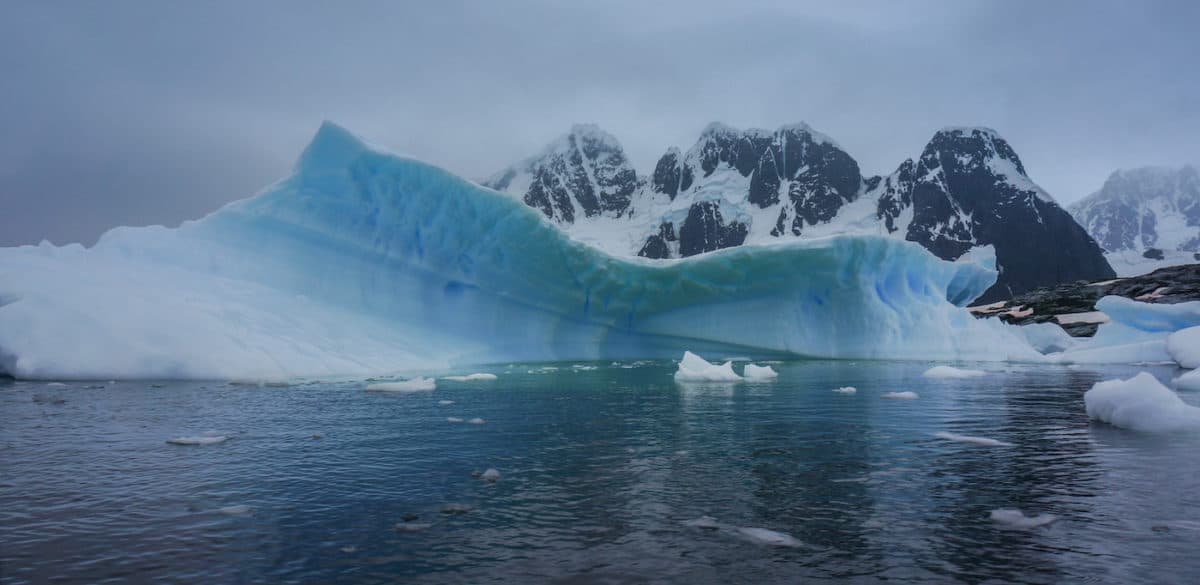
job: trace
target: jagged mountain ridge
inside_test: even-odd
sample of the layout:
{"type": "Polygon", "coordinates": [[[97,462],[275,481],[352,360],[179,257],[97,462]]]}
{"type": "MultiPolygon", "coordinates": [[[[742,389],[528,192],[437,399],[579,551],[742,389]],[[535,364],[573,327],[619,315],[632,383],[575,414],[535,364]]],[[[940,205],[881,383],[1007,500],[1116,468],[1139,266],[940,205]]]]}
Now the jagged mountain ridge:
{"type": "Polygon", "coordinates": [[[1111,264],[1124,276],[1144,273],[1158,267],[1200,261],[1200,174],[1192,165],[1178,168],[1146,167],[1116,171],[1109,176],[1100,190],[1070,206],[1070,211],[1079,223],[1084,226],[1106,252],[1111,264]]]}
{"type": "Polygon", "coordinates": [[[672,147],[660,158],[649,178],[638,178],[614,138],[593,126],[577,126],[540,155],[498,173],[482,184],[519,197],[578,238],[618,255],[637,255],[657,259],[683,257],[737,245],[767,243],[788,237],[816,237],[841,233],[877,233],[916,241],[943,259],[955,259],[976,246],[994,245],[1001,273],[997,284],[979,300],[986,301],[1065,281],[1110,278],[1115,275],[1093,239],[1029,177],[1012,147],[993,130],[982,128],[947,128],[935,133],[918,158],[906,160],[889,176],[863,177],[857,162],[830,138],[801,123],[770,130],[743,130],[711,123],[686,153],[672,147]],[[609,198],[610,207],[592,201],[607,187],[597,182],[564,180],[560,178],[602,176],[622,177],[611,192],[630,195],[609,198]],[[594,158],[587,157],[589,143],[602,144],[594,158]]]}

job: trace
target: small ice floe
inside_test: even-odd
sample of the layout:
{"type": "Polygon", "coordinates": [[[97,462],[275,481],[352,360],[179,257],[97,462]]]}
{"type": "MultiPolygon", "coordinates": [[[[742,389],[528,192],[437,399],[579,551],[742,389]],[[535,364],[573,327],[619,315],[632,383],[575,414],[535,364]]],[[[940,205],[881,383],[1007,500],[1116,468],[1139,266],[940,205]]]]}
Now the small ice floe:
{"type": "Polygon", "coordinates": [[[589,371],[598,369],[598,367],[593,365],[576,364],[571,367],[577,371],[589,371]]]}
{"type": "Polygon", "coordinates": [[[1173,332],[1166,338],[1166,351],[1181,367],[1191,369],[1200,368],[1200,326],[1194,326],[1173,332]]]}
{"type": "Polygon", "coordinates": [[[686,350],[683,357],[674,376],[675,381],[688,382],[735,382],[743,379],[738,375],[733,371],[731,360],[719,366],[710,363],[699,356],[686,350]]]}
{"type": "Polygon", "coordinates": [[[856,387],[846,386],[833,389],[832,392],[845,395],[852,395],[857,393],[856,387]]]}
{"type": "Polygon", "coordinates": [[[687,521],[684,524],[685,526],[710,530],[719,530],[721,526],[716,519],[706,515],[704,515],[696,519],[687,521]]]}
{"type": "Polygon", "coordinates": [[[350,554],[358,551],[357,546],[344,546],[339,549],[341,552],[350,554]]]}
{"type": "Polygon", "coordinates": [[[983,437],[956,434],[949,432],[939,432],[934,434],[935,437],[951,441],[966,443],[982,446],[995,447],[1009,447],[1014,445],[1010,443],[983,437]]]}
{"type": "Polygon", "coordinates": [[[468,424],[479,425],[485,424],[486,421],[484,419],[476,417],[477,418],[472,418],[466,421],[468,424]]]}
{"type": "Polygon", "coordinates": [[[222,443],[228,440],[228,435],[210,434],[207,433],[199,436],[185,436],[170,438],[165,443],[176,445],[208,445],[222,443]]]}
{"type": "Polygon", "coordinates": [[[964,369],[956,368],[949,366],[936,366],[927,370],[922,374],[924,378],[939,379],[961,379],[985,376],[987,372],[980,370],[964,369]]]}
{"type": "Polygon", "coordinates": [[[447,417],[446,420],[449,423],[463,423],[465,419],[458,417],[447,417]]]}
{"type": "Polygon", "coordinates": [[[1032,529],[1050,524],[1058,520],[1057,516],[1050,514],[1040,514],[1036,516],[1027,516],[1021,510],[1013,509],[997,509],[990,512],[990,519],[994,522],[1009,527],[1023,529],[1032,529]]]}
{"type": "Polygon", "coordinates": [[[453,405],[456,402],[452,400],[439,400],[436,404],[443,406],[453,405]]]}
{"type": "Polygon", "coordinates": [[[408,393],[433,391],[436,387],[436,381],[430,378],[418,377],[413,379],[397,382],[376,383],[368,385],[366,389],[368,391],[400,393],[408,393]]]}
{"type": "Polygon", "coordinates": [[[1165,432],[1200,429],[1200,408],[1187,404],[1174,392],[1163,385],[1150,373],[1142,372],[1127,380],[1110,380],[1099,382],[1084,394],[1085,409],[1089,417],[1116,426],[1142,432],[1165,432]]]}
{"type": "Polygon", "coordinates": [[[445,380],[462,382],[477,381],[487,381],[496,380],[497,378],[496,374],[486,373],[474,373],[467,375],[446,376],[442,378],[445,380]]]}
{"type": "Polygon", "coordinates": [[[453,515],[457,515],[466,513],[471,511],[475,508],[469,504],[455,503],[447,503],[441,507],[440,511],[442,514],[453,515]]]}
{"type": "Polygon", "coordinates": [[[60,382],[50,382],[45,385],[48,387],[54,387],[59,388],[68,386],[67,385],[67,384],[60,382]]]}
{"type": "Polygon", "coordinates": [[[882,398],[900,400],[914,400],[920,398],[917,393],[910,391],[901,391],[899,392],[888,392],[881,395],[882,398]]]}
{"type": "Polygon", "coordinates": [[[787,534],[763,528],[751,527],[737,527],[735,530],[738,535],[747,540],[755,543],[769,546],[782,547],[802,547],[803,543],[797,539],[787,534]]]}
{"type": "Polygon", "coordinates": [[[501,478],[501,474],[497,469],[493,468],[489,468],[481,474],[480,477],[481,480],[491,483],[497,482],[501,478]]]}
{"type": "Polygon", "coordinates": [[[230,516],[247,516],[253,514],[254,510],[251,506],[245,505],[233,505],[220,508],[216,510],[219,514],[230,516]]]}
{"type": "Polygon", "coordinates": [[[744,369],[744,377],[748,380],[768,380],[777,378],[778,374],[774,369],[769,366],[760,366],[753,364],[747,364],[744,369]]]}

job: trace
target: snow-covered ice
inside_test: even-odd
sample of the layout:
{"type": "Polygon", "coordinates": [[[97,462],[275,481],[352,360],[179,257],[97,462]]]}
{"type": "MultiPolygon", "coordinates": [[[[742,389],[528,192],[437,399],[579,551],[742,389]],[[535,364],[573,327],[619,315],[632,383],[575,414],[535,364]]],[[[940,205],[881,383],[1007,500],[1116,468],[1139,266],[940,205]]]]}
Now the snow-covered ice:
{"type": "Polygon", "coordinates": [[[981,446],[1000,447],[1012,446],[1012,444],[994,439],[983,437],[964,435],[948,432],[937,432],[933,436],[943,439],[952,441],[972,444],[981,446]]]}
{"type": "Polygon", "coordinates": [[[524,203],[421,162],[375,150],[336,125],[325,123],[302,155],[293,174],[253,196],[172,229],[159,226],[111,229],[93,247],[40,245],[0,249],[0,371],[25,379],[223,379],[276,380],[384,376],[489,363],[674,357],[681,343],[718,355],[740,355],[751,349],[809,357],[950,360],[1041,360],[1021,336],[995,320],[976,320],[963,307],[995,283],[996,270],[977,262],[945,262],[915,243],[884,236],[842,235],[736,247],[678,260],[661,261],[616,257],[573,239],[524,203]]]}
{"type": "Polygon", "coordinates": [[[418,377],[411,379],[398,382],[374,383],[367,386],[366,390],[376,392],[407,393],[432,391],[436,389],[436,382],[431,378],[418,377]]]}
{"type": "Polygon", "coordinates": [[[747,364],[744,369],[744,377],[748,380],[763,380],[774,379],[778,377],[778,373],[774,369],[769,366],[760,366],[753,364],[747,364]]]}
{"type": "Polygon", "coordinates": [[[985,376],[987,373],[981,370],[963,369],[943,365],[930,368],[923,373],[923,377],[934,379],[961,379],[985,376]]]}
{"type": "Polygon", "coordinates": [[[855,394],[857,392],[856,388],[849,386],[841,387],[833,389],[832,392],[840,394],[849,395],[855,394]]]}
{"type": "Polygon", "coordinates": [[[495,374],[487,373],[475,373],[467,375],[462,375],[446,376],[442,378],[446,380],[463,382],[470,381],[485,381],[496,380],[497,376],[495,374]]]}
{"type": "Polygon", "coordinates": [[[1200,429],[1200,408],[1187,404],[1174,392],[1163,385],[1151,374],[1143,372],[1127,380],[1108,380],[1097,383],[1083,395],[1087,413],[1090,418],[1128,429],[1149,432],[1164,432],[1200,429]]]}
{"type": "Polygon", "coordinates": [[[990,511],[990,519],[994,522],[1011,528],[1030,529],[1045,526],[1057,521],[1057,516],[1050,514],[1041,514],[1034,516],[1028,516],[1020,510],[1014,509],[998,509],[990,511]]]}
{"type": "Polygon", "coordinates": [[[685,351],[684,355],[679,363],[678,368],[674,375],[674,380],[682,382],[735,382],[743,378],[734,372],[731,361],[727,361],[719,366],[710,363],[699,356],[689,351],[685,351]]]}
{"type": "Polygon", "coordinates": [[[914,400],[919,398],[919,396],[916,392],[910,391],[900,391],[898,392],[888,392],[881,395],[881,397],[886,399],[907,400],[914,400]]]}
{"type": "Polygon", "coordinates": [[[1195,326],[1176,331],[1168,336],[1166,342],[1166,349],[1171,358],[1175,360],[1181,367],[1192,369],[1200,368],[1200,326],[1195,326]]]}

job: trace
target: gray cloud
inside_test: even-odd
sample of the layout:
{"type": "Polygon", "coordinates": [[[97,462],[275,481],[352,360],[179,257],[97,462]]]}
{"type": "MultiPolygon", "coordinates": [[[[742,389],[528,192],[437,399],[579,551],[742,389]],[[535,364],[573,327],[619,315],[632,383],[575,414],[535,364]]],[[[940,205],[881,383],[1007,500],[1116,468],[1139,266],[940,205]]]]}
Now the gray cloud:
{"type": "Polygon", "coordinates": [[[620,138],[639,167],[647,170],[668,146],[688,147],[709,121],[767,128],[803,119],[838,140],[871,173],[888,173],[944,125],[983,125],[997,128],[1014,146],[1034,178],[1064,203],[1088,194],[1115,168],[1149,164],[1181,164],[1200,160],[1200,76],[1195,75],[1200,4],[1189,2],[855,2],[836,7],[788,2],[352,2],[342,5],[272,1],[189,3],[126,0],[106,3],[7,2],[0,11],[0,246],[50,240],[91,242],[105,229],[119,224],[176,223],[252,193],[284,174],[322,119],[332,119],[372,141],[478,178],[538,150],[574,122],[596,122],[620,138]]]}

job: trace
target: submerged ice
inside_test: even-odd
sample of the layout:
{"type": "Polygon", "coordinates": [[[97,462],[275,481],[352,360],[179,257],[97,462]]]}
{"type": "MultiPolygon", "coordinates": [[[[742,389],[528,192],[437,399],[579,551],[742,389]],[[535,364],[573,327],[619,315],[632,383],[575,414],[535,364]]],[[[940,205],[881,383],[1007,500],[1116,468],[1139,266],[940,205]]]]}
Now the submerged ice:
{"type": "Polygon", "coordinates": [[[721,355],[962,360],[1040,359],[1020,334],[994,320],[977,320],[961,308],[992,285],[997,272],[979,263],[941,261],[916,244],[880,236],[843,236],[728,249],[681,260],[656,261],[613,257],[571,238],[522,203],[421,162],[373,150],[338,126],[324,124],[291,175],[258,194],[176,228],[119,228],[106,233],[94,247],[40,245],[0,249],[0,371],[25,379],[200,378],[276,380],[300,377],[373,376],[447,370],[457,365],[505,362],[675,357],[685,347],[721,355]]]}

